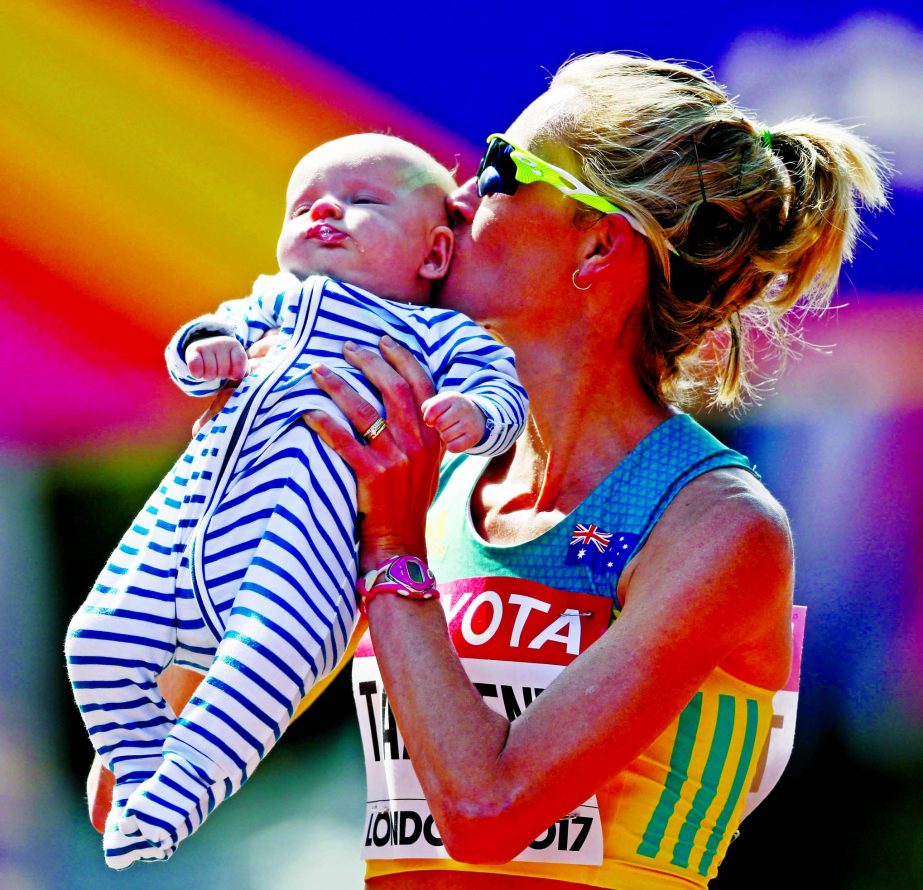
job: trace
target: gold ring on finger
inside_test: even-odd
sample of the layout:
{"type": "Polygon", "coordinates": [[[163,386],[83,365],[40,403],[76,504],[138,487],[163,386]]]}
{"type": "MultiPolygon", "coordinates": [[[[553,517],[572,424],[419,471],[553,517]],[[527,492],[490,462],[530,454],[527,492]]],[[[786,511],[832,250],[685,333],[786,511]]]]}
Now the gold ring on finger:
{"type": "Polygon", "coordinates": [[[386,427],[386,423],[385,419],[378,417],[372,425],[362,434],[362,438],[367,442],[370,442],[382,433],[386,427]]]}

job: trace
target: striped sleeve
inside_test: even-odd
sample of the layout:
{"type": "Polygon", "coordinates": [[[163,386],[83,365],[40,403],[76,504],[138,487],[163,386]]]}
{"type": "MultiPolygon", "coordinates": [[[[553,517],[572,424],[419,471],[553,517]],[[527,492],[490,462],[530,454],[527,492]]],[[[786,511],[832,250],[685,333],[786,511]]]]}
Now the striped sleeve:
{"type": "Polygon", "coordinates": [[[226,384],[226,379],[202,380],[191,376],[185,356],[187,345],[204,334],[232,336],[248,349],[268,331],[281,325],[283,311],[291,300],[284,297],[301,288],[301,282],[291,275],[281,273],[273,276],[259,276],[249,297],[223,302],[215,313],[201,316],[187,323],[175,333],[165,351],[166,362],[171,379],[188,395],[202,397],[212,396],[226,384]]]}
{"type": "Polygon", "coordinates": [[[470,396],[481,409],[487,420],[484,437],[476,446],[468,450],[469,454],[497,455],[507,450],[523,431],[528,410],[528,396],[517,376],[514,353],[468,318],[458,313],[446,311],[438,315],[430,326],[427,346],[431,372],[438,391],[458,391],[470,396]]]}

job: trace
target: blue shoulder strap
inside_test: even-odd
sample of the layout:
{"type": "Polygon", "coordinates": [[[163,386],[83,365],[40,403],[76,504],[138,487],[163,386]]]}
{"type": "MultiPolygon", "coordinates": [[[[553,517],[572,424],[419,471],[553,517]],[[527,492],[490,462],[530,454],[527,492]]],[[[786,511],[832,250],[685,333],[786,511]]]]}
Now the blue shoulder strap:
{"type": "Polygon", "coordinates": [[[655,429],[628,455],[575,512],[574,518],[593,523],[596,516],[604,517],[608,531],[615,534],[609,545],[613,551],[620,551],[613,567],[601,559],[595,561],[592,573],[598,593],[615,597],[615,589],[621,569],[644,544],[659,519],[680,490],[697,476],[714,469],[738,466],[756,475],[754,467],[745,456],[727,447],[685,413],[668,420],[655,429]]]}
{"type": "Polygon", "coordinates": [[[534,539],[513,546],[491,545],[477,537],[470,520],[469,498],[486,460],[466,455],[455,455],[443,464],[439,489],[431,511],[428,529],[431,564],[438,577],[448,579],[505,575],[527,578],[559,589],[596,594],[617,600],[617,583],[626,563],[643,545],[656,523],[681,488],[700,474],[722,467],[739,467],[754,472],[747,458],[723,445],[688,416],[677,414],[658,426],[635,447],[596,489],[561,522],[534,539]]]}

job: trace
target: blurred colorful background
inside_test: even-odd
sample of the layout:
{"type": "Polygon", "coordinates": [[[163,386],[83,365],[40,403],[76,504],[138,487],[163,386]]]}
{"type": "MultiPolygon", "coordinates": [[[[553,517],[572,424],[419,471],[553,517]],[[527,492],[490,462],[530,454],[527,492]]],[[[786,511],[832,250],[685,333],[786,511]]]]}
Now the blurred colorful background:
{"type": "Polygon", "coordinates": [[[30,0],[0,5],[0,324],[7,333],[7,388],[0,407],[0,576],[4,608],[0,686],[0,887],[10,890],[219,886],[228,890],[361,886],[359,848],[364,801],[358,736],[345,677],[295,725],[249,784],[165,865],[139,865],[122,874],[108,873],[85,813],[83,782],[92,756],[66,683],[62,651],[64,628],[123,529],[184,443],[199,408],[168,384],[161,352],[180,322],[248,289],[255,275],[271,271],[289,169],[314,144],[358,130],[387,130],[421,143],[465,176],[472,172],[484,135],[504,128],[570,54],[620,48],[706,64],[740,101],[771,125],[790,115],[812,113],[844,120],[887,152],[897,171],[891,210],[871,218],[854,264],[842,276],[836,312],[807,324],[811,344],[762,404],[740,418],[704,414],[702,420],[730,444],[748,452],[792,518],[798,557],[797,601],[809,607],[796,752],[777,790],[741,827],[715,888],[923,888],[923,459],[923,286],[916,268],[923,220],[923,22],[917,3],[739,4],[552,7],[512,4],[351,3],[30,0]]]}

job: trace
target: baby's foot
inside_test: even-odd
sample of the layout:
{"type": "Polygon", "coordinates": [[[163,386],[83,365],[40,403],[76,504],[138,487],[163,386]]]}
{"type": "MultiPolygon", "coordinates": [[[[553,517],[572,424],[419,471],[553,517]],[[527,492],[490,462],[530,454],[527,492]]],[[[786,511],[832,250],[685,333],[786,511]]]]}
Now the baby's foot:
{"type": "Polygon", "coordinates": [[[118,870],[125,869],[137,861],[165,861],[170,858],[175,848],[171,846],[166,847],[154,846],[138,832],[128,835],[120,829],[124,813],[124,806],[113,806],[107,819],[103,839],[103,847],[106,864],[111,868],[118,870]]]}
{"type": "Polygon", "coordinates": [[[209,784],[197,775],[191,766],[165,759],[154,775],[138,786],[128,799],[119,824],[121,835],[126,838],[138,838],[158,848],[173,848],[197,829],[206,818],[209,808],[209,784]]]}

